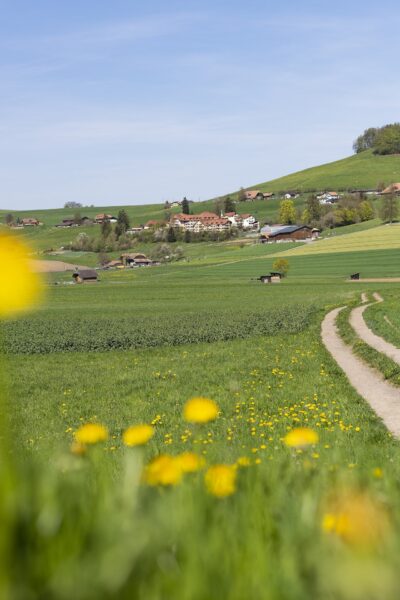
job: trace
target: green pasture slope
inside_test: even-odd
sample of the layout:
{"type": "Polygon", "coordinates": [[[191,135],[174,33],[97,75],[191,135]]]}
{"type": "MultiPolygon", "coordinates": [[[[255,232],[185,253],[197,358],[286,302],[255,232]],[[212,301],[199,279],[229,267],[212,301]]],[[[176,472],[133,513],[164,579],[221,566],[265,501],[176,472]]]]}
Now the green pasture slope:
{"type": "Polygon", "coordinates": [[[375,189],[380,182],[388,184],[400,181],[400,155],[378,156],[373,154],[372,149],[340,160],[310,168],[276,179],[254,185],[251,187],[262,191],[277,192],[287,190],[294,190],[305,193],[311,191],[327,190],[332,191],[341,191],[359,189],[375,189]]]}

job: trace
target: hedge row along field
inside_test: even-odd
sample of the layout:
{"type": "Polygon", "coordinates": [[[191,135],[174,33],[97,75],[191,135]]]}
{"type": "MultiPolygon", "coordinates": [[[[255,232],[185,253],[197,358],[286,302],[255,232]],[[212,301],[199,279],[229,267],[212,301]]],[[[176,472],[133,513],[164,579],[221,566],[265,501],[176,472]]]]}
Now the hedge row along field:
{"type": "Polygon", "coordinates": [[[161,346],[173,346],[190,343],[209,342],[247,338],[254,335],[274,335],[278,333],[296,333],[302,331],[308,324],[316,309],[313,305],[301,304],[275,308],[266,311],[240,312],[233,315],[228,312],[204,312],[192,314],[176,314],[148,317],[99,317],[73,317],[60,314],[56,316],[48,314],[7,322],[3,328],[5,352],[9,354],[48,354],[54,352],[81,352],[118,350],[161,346]]]}

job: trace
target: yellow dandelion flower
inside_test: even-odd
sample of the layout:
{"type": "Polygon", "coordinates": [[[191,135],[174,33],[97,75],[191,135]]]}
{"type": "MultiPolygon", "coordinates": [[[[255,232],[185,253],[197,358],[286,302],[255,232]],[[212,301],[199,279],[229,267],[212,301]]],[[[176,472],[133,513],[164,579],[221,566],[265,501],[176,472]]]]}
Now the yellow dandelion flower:
{"type": "Polygon", "coordinates": [[[224,498],[233,494],[236,490],[236,486],[237,472],[234,465],[227,465],[222,464],[218,465],[214,465],[208,469],[205,475],[205,484],[209,493],[219,498],[224,498]]]}
{"type": "Polygon", "coordinates": [[[140,424],[127,428],[123,433],[123,442],[126,446],[131,447],[143,445],[147,443],[154,435],[154,428],[150,425],[144,424],[140,424]]]}
{"type": "Polygon", "coordinates": [[[152,460],[145,468],[143,474],[143,480],[149,485],[154,486],[161,485],[165,486],[176,485],[182,480],[182,469],[179,461],[175,457],[165,454],[164,455],[160,455],[152,460]]]}
{"type": "Polygon", "coordinates": [[[310,445],[314,445],[318,443],[319,439],[318,433],[311,429],[303,427],[294,429],[287,434],[284,438],[284,443],[289,447],[298,448],[302,448],[306,447],[310,445]]]}
{"type": "Polygon", "coordinates": [[[374,468],[372,473],[375,478],[379,479],[383,477],[383,470],[379,467],[375,467],[377,468],[374,468]]]}
{"type": "Polygon", "coordinates": [[[189,422],[196,423],[206,423],[215,420],[218,414],[219,409],[217,404],[211,399],[199,397],[195,397],[187,401],[184,407],[184,419],[189,422]]]}
{"type": "Polygon", "coordinates": [[[346,493],[337,497],[328,503],[328,510],[323,516],[321,526],[325,532],[335,535],[350,545],[359,546],[365,548],[372,546],[381,541],[387,534],[389,530],[389,518],[385,508],[365,493],[346,493]]]}
{"type": "Polygon", "coordinates": [[[177,461],[183,473],[192,473],[200,470],[204,467],[206,463],[204,458],[192,452],[184,452],[176,457],[176,461],[177,461]]]}
{"type": "Polygon", "coordinates": [[[2,282],[0,288],[0,318],[10,316],[27,309],[33,306],[40,298],[42,289],[41,284],[41,280],[38,274],[33,272],[28,257],[29,248],[19,240],[8,234],[0,233],[0,255],[2,259],[2,282]]]}
{"type": "Polygon", "coordinates": [[[108,439],[108,431],[106,427],[100,424],[87,423],[79,428],[75,433],[75,439],[77,443],[84,444],[95,444],[104,441],[108,439]]]}
{"type": "Polygon", "coordinates": [[[247,467],[251,465],[251,461],[248,457],[244,456],[240,457],[239,457],[236,462],[237,466],[242,467],[247,467]]]}

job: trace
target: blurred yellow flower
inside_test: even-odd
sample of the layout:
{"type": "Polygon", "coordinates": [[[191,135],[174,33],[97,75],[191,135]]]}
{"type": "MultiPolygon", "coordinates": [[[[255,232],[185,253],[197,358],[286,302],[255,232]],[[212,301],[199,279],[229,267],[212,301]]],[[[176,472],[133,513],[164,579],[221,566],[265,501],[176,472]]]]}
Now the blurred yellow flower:
{"type": "Polygon", "coordinates": [[[212,466],[208,469],[205,475],[205,484],[209,493],[219,498],[223,498],[232,495],[236,490],[237,471],[234,465],[227,465],[221,464],[212,466]]]}
{"type": "Polygon", "coordinates": [[[77,443],[84,444],[95,444],[104,441],[108,440],[108,431],[106,427],[100,424],[87,423],[79,428],[75,433],[75,439],[77,443]]]}
{"type": "Polygon", "coordinates": [[[251,461],[248,457],[242,456],[244,457],[239,457],[236,462],[237,466],[244,467],[250,466],[251,465],[251,461]]]}
{"type": "Polygon", "coordinates": [[[184,407],[184,417],[186,421],[194,423],[206,423],[215,420],[218,414],[219,409],[217,404],[213,400],[200,397],[196,397],[187,401],[184,407]]]}
{"type": "Polygon", "coordinates": [[[4,233],[0,233],[0,254],[2,261],[2,280],[0,288],[0,318],[14,315],[16,313],[32,307],[40,298],[41,292],[41,280],[38,274],[34,273],[31,268],[28,256],[29,248],[23,243],[13,236],[4,233]]]}
{"type": "Polygon", "coordinates": [[[124,430],[123,437],[123,443],[127,446],[132,447],[146,444],[154,435],[154,429],[151,425],[143,424],[132,426],[124,430]]]}
{"type": "Polygon", "coordinates": [[[377,467],[373,469],[373,476],[378,479],[381,479],[383,476],[383,472],[381,468],[379,467],[377,467]]]}
{"type": "Polygon", "coordinates": [[[365,493],[352,493],[348,492],[333,499],[327,505],[327,510],[323,516],[322,523],[322,528],[325,532],[333,534],[339,537],[348,544],[365,548],[371,547],[383,539],[389,531],[389,518],[386,509],[372,498],[365,493]]]}
{"type": "Polygon", "coordinates": [[[318,443],[319,437],[317,432],[309,428],[295,428],[287,434],[284,438],[284,442],[288,447],[301,448],[318,443]]]}
{"type": "Polygon", "coordinates": [[[182,480],[182,469],[180,464],[176,457],[164,454],[165,455],[160,455],[152,460],[144,469],[143,478],[146,483],[151,486],[162,485],[166,486],[173,485],[177,485],[182,480]]]}
{"type": "Polygon", "coordinates": [[[183,473],[192,473],[200,470],[205,467],[206,462],[204,458],[192,452],[185,452],[175,457],[183,473]]]}

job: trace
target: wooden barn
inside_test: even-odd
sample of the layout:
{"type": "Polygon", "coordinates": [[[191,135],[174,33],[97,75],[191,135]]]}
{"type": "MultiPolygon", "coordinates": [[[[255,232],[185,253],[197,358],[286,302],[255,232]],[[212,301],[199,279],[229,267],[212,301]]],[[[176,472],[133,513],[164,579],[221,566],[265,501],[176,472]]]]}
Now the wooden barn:
{"type": "Polygon", "coordinates": [[[98,275],[96,271],[92,269],[82,269],[84,270],[79,270],[75,272],[74,272],[72,276],[75,283],[93,283],[97,282],[98,278],[98,275]]]}
{"type": "Polygon", "coordinates": [[[263,228],[260,240],[262,242],[294,241],[301,241],[318,237],[319,231],[308,226],[304,225],[289,225],[285,226],[280,226],[268,228],[263,228]]]}
{"type": "Polygon", "coordinates": [[[148,258],[145,254],[141,253],[126,253],[121,255],[120,259],[125,266],[147,266],[152,264],[152,260],[148,258]]]}

